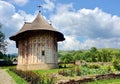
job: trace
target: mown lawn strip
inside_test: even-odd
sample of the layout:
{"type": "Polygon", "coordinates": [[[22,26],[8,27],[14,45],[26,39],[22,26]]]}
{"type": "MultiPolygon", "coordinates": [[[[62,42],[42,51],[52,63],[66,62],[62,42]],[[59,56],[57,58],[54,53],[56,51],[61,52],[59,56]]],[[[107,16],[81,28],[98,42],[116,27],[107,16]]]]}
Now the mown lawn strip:
{"type": "Polygon", "coordinates": [[[12,78],[14,79],[17,84],[28,84],[25,80],[20,77],[11,71],[7,69],[7,71],[12,78]]]}

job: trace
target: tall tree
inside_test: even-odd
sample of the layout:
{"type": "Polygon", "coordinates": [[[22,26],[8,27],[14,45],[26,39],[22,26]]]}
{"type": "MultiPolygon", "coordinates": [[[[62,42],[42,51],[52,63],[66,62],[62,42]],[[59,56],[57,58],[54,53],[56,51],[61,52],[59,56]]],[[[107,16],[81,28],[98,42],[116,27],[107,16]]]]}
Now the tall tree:
{"type": "Polygon", "coordinates": [[[6,40],[5,42],[5,36],[3,32],[1,31],[1,27],[2,27],[0,23],[0,52],[4,54],[6,53],[6,47],[8,43],[7,42],[6,40]]]}
{"type": "Polygon", "coordinates": [[[108,62],[107,51],[108,50],[102,49],[102,52],[103,62],[108,62]]]}
{"type": "Polygon", "coordinates": [[[92,61],[95,62],[97,62],[97,48],[95,47],[91,47],[90,52],[92,57],[92,61]]]}
{"type": "Polygon", "coordinates": [[[98,62],[102,62],[102,52],[100,51],[99,50],[97,56],[98,54],[98,62]]]}
{"type": "Polygon", "coordinates": [[[64,63],[64,67],[66,67],[66,64],[72,62],[73,58],[70,54],[65,54],[60,57],[60,61],[64,63]]]}
{"type": "Polygon", "coordinates": [[[66,63],[72,62],[73,58],[70,54],[66,54],[60,57],[61,62],[66,63]]]}
{"type": "Polygon", "coordinates": [[[92,53],[96,53],[97,49],[96,47],[91,47],[90,52],[92,53]]]}

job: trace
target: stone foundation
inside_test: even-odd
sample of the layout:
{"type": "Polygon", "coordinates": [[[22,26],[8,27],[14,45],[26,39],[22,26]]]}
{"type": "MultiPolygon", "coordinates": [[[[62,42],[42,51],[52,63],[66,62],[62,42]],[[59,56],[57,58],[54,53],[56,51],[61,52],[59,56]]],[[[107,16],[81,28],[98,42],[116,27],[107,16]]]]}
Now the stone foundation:
{"type": "Polygon", "coordinates": [[[40,64],[27,64],[21,65],[17,65],[17,69],[20,70],[26,71],[27,70],[45,70],[54,68],[58,68],[58,64],[48,64],[42,63],[40,64]]]}

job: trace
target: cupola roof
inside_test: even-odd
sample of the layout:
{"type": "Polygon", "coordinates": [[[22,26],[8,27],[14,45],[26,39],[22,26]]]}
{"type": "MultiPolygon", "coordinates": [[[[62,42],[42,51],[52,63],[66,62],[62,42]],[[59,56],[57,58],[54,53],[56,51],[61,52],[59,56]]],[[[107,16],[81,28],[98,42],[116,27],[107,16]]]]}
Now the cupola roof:
{"type": "Polygon", "coordinates": [[[47,22],[41,14],[42,13],[38,13],[37,17],[36,17],[32,23],[25,22],[23,26],[20,30],[19,32],[9,38],[12,40],[17,41],[18,38],[22,36],[23,33],[31,31],[50,31],[55,33],[57,37],[57,41],[61,41],[65,40],[64,35],[60,32],[53,28],[53,26],[47,22]]]}

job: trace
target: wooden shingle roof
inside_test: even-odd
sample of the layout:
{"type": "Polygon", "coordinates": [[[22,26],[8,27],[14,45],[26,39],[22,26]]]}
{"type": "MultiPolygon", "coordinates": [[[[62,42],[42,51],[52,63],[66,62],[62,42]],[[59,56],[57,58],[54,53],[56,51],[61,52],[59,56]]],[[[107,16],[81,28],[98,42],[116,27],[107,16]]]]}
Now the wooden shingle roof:
{"type": "Polygon", "coordinates": [[[40,13],[38,13],[37,17],[35,19],[32,23],[29,23],[25,22],[25,23],[18,33],[10,37],[11,40],[17,41],[17,38],[21,37],[23,33],[31,31],[50,31],[55,33],[57,37],[58,42],[59,41],[61,41],[65,40],[64,35],[60,32],[53,28],[53,26],[48,23],[40,13]]]}

